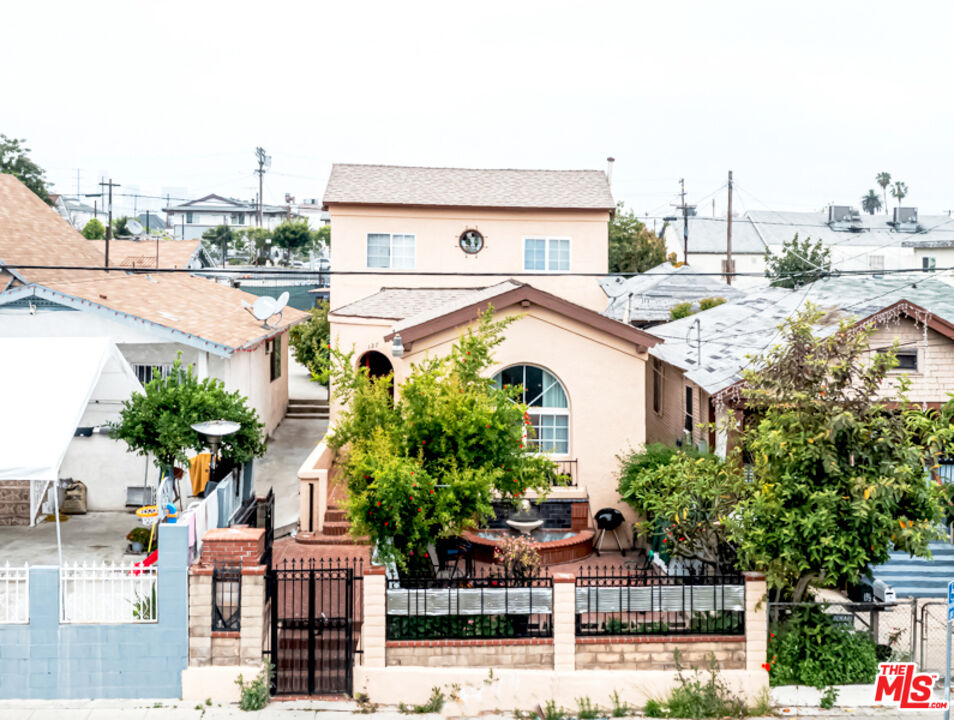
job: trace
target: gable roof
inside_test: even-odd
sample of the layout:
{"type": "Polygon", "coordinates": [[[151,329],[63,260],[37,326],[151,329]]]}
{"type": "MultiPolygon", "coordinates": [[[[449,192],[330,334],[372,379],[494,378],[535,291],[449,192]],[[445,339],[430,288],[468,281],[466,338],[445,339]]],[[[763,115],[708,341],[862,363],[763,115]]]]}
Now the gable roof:
{"type": "Polygon", "coordinates": [[[603,314],[622,322],[649,322],[668,321],[670,309],[676,304],[682,302],[696,302],[702,298],[715,297],[731,300],[741,297],[744,293],[736,287],[728,285],[719,278],[711,275],[703,275],[689,265],[674,267],[670,262],[665,262],[641,274],[630,277],[610,276],[602,279],[598,282],[609,297],[609,303],[603,314]]]}
{"type": "Polygon", "coordinates": [[[333,164],[323,200],[323,210],[333,204],[358,204],[417,206],[568,209],[615,210],[615,205],[607,177],[602,170],[543,170],[443,168],[348,164],[333,164]]]}
{"type": "Polygon", "coordinates": [[[712,395],[737,383],[741,378],[741,371],[752,364],[752,360],[779,342],[779,325],[810,301],[826,313],[816,331],[823,334],[834,332],[842,319],[864,322],[885,317],[884,313],[891,308],[910,308],[911,313],[924,312],[942,321],[954,321],[954,287],[941,277],[934,275],[926,277],[919,275],[905,280],[859,276],[830,277],[796,290],[769,287],[752,291],[741,298],[685,318],[653,327],[653,333],[662,338],[665,343],[652,347],[650,354],[684,371],[687,378],[712,395]]]}
{"type": "MultiPolygon", "coordinates": [[[[257,212],[258,208],[257,203],[228,198],[213,193],[205,196],[176,205],[164,208],[163,212],[228,212],[232,211],[241,212],[257,212]]],[[[262,204],[263,213],[286,213],[288,208],[281,206],[262,204]]]]}
{"type": "Polygon", "coordinates": [[[286,306],[279,324],[273,328],[264,328],[242,305],[243,301],[252,304],[258,297],[204,278],[188,274],[161,274],[156,276],[115,272],[88,280],[53,282],[46,285],[31,284],[0,293],[0,304],[34,296],[76,309],[102,314],[115,321],[127,323],[166,335],[173,341],[196,347],[226,357],[239,350],[252,350],[266,340],[282,332],[292,325],[308,317],[308,313],[286,306]]]}
{"type": "Polygon", "coordinates": [[[405,347],[409,348],[416,340],[472,322],[491,305],[498,311],[517,305],[526,306],[534,304],[632,343],[643,350],[661,341],[655,336],[543,291],[524,283],[510,279],[493,286],[474,289],[468,292],[450,291],[458,294],[453,297],[444,296],[444,301],[438,305],[434,301],[440,296],[436,293],[430,296],[427,302],[433,306],[413,315],[401,319],[392,326],[392,330],[384,339],[389,342],[396,334],[400,334],[405,347]]]}
{"type": "MultiPolygon", "coordinates": [[[[158,246],[159,268],[187,268],[190,261],[196,254],[202,251],[201,240],[148,239],[137,240],[113,238],[110,243],[110,266],[122,268],[156,268],[157,245],[158,246]]],[[[103,258],[105,253],[105,240],[88,241],[103,258]]]]}
{"type": "MultiPolygon", "coordinates": [[[[0,265],[41,265],[102,266],[104,259],[76,229],[14,176],[0,173],[0,265]]],[[[96,272],[68,270],[14,269],[9,271],[22,282],[43,282],[55,280],[74,280],[78,278],[96,276],[96,272]]]]}

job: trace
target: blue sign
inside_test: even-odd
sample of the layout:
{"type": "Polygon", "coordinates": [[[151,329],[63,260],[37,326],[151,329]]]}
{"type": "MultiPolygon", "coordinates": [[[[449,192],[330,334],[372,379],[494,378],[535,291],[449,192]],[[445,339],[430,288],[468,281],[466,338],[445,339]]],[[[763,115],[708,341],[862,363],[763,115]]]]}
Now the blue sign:
{"type": "Polygon", "coordinates": [[[948,585],[948,605],[949,609],[954,607],[954,581],[950,581],[948,585]]]}

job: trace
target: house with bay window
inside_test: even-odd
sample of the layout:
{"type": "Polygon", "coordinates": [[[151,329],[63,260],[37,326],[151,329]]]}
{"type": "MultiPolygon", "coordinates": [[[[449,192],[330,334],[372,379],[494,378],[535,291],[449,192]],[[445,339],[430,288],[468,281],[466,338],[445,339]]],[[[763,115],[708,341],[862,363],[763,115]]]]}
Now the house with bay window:
{"type": "MultiPolygon", "coordinates": [[[[615,207],[607,177],[602,171],[494,170],[334,165],[323,201],[331,216],[333,238],[330,323],[332,340],[377,376],[392,373],[399,387],[419,360],[448,352],[461,333],[491,306],[496,317],[518,316],[495,351],[491,375],[499,385],[521,385],[533,429],[531,444],[552,458],[571,484],[553,489],[541,510],[548,527],[581,529],[591,525],[595,510],[615,506],[631,517],[616,492],[617,455],[645,442],[645,393],[648,350],[659,340],[647,332],[601,314],[607,301],[597,277],[607,272],[608,224],[615,207]]],[[[320,534],[327,501],[328,456],[320,446],[303,467],[301,531],[320,534]]],[[[339,409],[332,404],[332,424],[339,409]]]]}

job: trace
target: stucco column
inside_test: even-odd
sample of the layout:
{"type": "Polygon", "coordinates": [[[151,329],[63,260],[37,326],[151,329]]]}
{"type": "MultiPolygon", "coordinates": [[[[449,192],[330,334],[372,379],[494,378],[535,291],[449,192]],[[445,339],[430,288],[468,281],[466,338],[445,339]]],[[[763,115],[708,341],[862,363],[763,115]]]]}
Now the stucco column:
{"type": "Polygon", "coordinates": [[[379,668],[386,666],[386,583],[385,570],[383,566],[371,566],[364,576],[363,601],[363,608],[364,614],[362,626],[363,656],[364,666],[379,668]]]}
{"type": "Polygon", "coordinates": [[[768,628],[767,597],[767,587],[764,574],[757,572],[745,572],[745,634],[746,670],[753,672],[762,671],[761,665],[766,661],[768,628]]]}
{"type": "Polygon", "coordinates": [[[553,606],[552,610],[554,670],[574,670],[576,649],[575,624],[576,613],[575,602],[575,575],[571,573],[555,573],[553,577],[553,606]]]}

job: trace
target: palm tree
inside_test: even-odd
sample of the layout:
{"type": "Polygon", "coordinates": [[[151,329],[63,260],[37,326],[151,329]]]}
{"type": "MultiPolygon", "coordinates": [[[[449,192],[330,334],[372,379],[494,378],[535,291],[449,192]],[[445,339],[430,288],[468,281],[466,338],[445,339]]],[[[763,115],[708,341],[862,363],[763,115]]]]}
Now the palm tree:
{"type": "Polygon", "coordinates": [[[887,204],[887,193],[886,189],[891,183],[891,175],[887,172],[881,172],[876,175],[876,183],[882,188],[884,199],[884,208],[887,215],[888,211],[887,204]]]}
{"type": "Polygon", "coordinates": [[[901,206],[901,202],[907,195],[909,191],[906,183],[897,180],[892,187],[891,192],[892,196],[897,199],[899,209],[901,206]]]}
{"type": "Polygon", "coordinates": [[[862,197],[861,204],[864,211],[872,215],[882,208],[882,200],[873,189],[870,189],[866,195],[862,197]]]}

